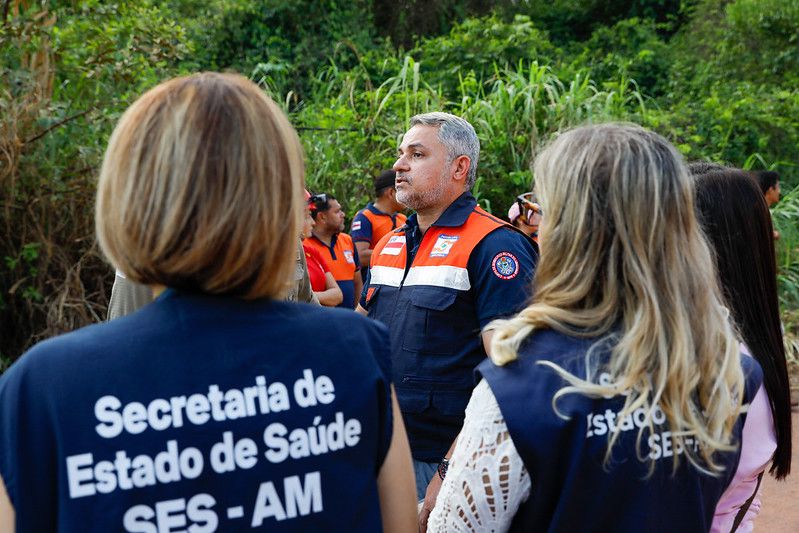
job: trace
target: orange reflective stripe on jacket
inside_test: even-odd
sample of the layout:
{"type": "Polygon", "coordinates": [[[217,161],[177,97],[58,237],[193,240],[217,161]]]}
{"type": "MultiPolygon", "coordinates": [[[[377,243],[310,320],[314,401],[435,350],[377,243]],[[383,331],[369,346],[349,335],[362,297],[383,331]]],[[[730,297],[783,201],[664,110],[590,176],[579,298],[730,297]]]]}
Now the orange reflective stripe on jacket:
{"type": "Polygon", "coordinates": [[[484,237],[501,226],[509,224],[494,217],[479,207],[475,207],[466,222],[461,227],[430,227],[424,236],[407,276],[404,276],[407,258],[407,249],[404,230],[400,228],[388,234],[377,244],[371,259],[370,287],[380,285],[395,287],[421,285],[450,288],[465,292],[471,288],[467,267],[469,258],[473,250],[484,237]]]}

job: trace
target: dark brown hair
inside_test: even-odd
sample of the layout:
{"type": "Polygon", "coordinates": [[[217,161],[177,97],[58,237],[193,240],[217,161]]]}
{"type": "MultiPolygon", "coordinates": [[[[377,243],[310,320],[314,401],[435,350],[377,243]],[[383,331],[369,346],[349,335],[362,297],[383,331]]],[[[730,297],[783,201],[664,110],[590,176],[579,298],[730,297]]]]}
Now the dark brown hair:
{"type": "Polygon", "coordinates": [[[775,186],[778,182],[780,177],[778,172],[773,171],[756,171],[754,174],[760,187],[761,191],[765,196],[769,189],[775,186]]]}
{"type": "Polygon", "coordinates": [[[790,391],[778,305],[775,255],[772,223],[767,206],[756,179],[752,174],[734,169],[723,169],[696,176],[697,206],[699,217],[708,238],[716,253],[719,279],[729,308],[743,341],[763,369],[764,385],[769,398],[777,435],[777,447],[770,472],[778,478],[784,478],[791,470],[791,430],[790,391]]]}

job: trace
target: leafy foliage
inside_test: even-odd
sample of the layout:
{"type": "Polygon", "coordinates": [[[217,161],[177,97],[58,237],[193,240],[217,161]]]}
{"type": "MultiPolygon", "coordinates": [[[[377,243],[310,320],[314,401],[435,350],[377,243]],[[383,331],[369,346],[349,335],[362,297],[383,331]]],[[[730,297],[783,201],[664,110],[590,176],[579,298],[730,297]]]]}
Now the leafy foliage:
{"type": "Polygon", "coordinates": [[[622,119],[640,123],[669,137],[690,160],[707,159],[746,168],[778,169],[786,195],[773,210],[774,223],[783,236],[778,243],[781,300],[791,332],[799,315],[799,119],[799,3],[795,0],[628,0],[612,2],[597,0],[396,0],[264,0],[167,0],[58,2],[6,0],[0,26],[0,369],[35,340],[102,319],[112,274],[94,246],[92,210],[95,178],[110,131],[122,112],[142,91],[169,77],[202,69],[238,71],[252,78],[282,105],[299,131],[306,152],[308,188],[335,193],[350,216],[372,196],[371,177],[392,164],[399,139],[413,113],[445,109],[473,122],[483,145],[475,193],[486,208],[502,214],[513,197],[532,185],[530,164],[539,147],[560,130],[580,123],[622,119]]]}
{"type": "Polygon", "coordinates": [[[328,0],[321,2],[314,0],[269,0],[261,2],[238,0],[216,0],[209,3],[183,2],[172,2],[189,20],[188,26],[193,39],[198,45],[191,61],[195,70],[233,70],[247,75],[256,70],[272,74],[274,80],[279,81],[279,89],[303,94],[316,69],[332,60],[343,69],[357,64],[359,54],[372,46],[375,38],[370,3],[362,0],[328,0]]]}
{"type": "Polygon", "coordinates": [[[0,29],[0,209],[2,213],[0,245],[0,354],[13,357],[34,340],[99,320],[104,314],[110,271],[101,261],[94,245],[93,222],[94,177],[109,134],[119,115],[142,90],[174,72],[170,67],[191,52],[182,29],[163,10],[148,2],[109,4],[91,0],[73,8],[68,6],[51,9],[16,1],[0,29]]]}
{"type": "Polygon", "coordinates": [[[462,80],[470,76],[479,81],[490,81],[501,68],[539,60],[547,63],[556,53],[556,49],[550,42],[546,34],[535,26],[528,16],[518,15],[509,23],[504,22],[495,16],[479,19],[468,19],[464,22],[455,26],[449,34],[422,41],[411,53],[422,64],[432,86],[441,86],[445,94],[452,97],[460,96],[462,80]]]}
{"type": "Polygon", "coordinates": [[[472,70],[459,84],[460,98],[450,101],[441,87],[433,87],[424,81],[421,64],[406,56],[399,71],[374,89],[369,86],[368,77],[330,71],[323,81],[324,91],[319,90],[320,100],[304,105],[292,115],[301,132],[306,149],[309,187],[316,191],[332,192],[351,215],[368,200],[371,193],[371,177],[392,164],[397,145],[409,119],[413,114],[440,109],[459,114],[474,124],[482,145],[478,181],[475,192],[486,206],[498,205],[501,211],[510,198],[532,186],[531,161],[538,148],[560,129],[586,122],[615,119],[640,120],[645,112],[643,98],[628,79],[600,89],[590,80],[587,71],[578,72],[572,80],[560,80],[549,67],[534,62],[511,68],[496,69],[490,81],[478,83],[472,70]]]}

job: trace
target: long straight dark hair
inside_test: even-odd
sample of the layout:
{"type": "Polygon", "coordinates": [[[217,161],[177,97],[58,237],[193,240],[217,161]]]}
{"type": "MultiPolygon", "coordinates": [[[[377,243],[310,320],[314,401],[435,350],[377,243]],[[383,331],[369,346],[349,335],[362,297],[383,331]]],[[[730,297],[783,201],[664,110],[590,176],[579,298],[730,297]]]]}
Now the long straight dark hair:
{"type": "Polygon", "coordinates": [[[776,430],[777,446],[770,471],[777,479],[789,475],[791,463],[791,433],[790,388],[784,349],[777,294],[776,265],[772,222],[765,200],[754,175],[735,169],[714,170],[696,176],[697,208],[700,220],[716,253],[719,278],[730,311],[744,342],[763,370],[765,389],[769,398],[776,430]]]}

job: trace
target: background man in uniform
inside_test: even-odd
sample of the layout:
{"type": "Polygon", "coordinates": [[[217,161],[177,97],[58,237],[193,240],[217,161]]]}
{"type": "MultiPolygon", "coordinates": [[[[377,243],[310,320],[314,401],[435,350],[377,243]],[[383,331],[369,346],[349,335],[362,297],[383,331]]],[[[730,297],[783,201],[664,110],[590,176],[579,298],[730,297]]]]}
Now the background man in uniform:
{"type": "Polygon", "coordinates": [[[368,203],[366,207],[358,212],[353,219],[350,234],[355,244],[362,267],[361,271],[363,280],[367,280],[368,272],[368,267],[373,249],[385,234],[405,224],[406,216],[400,212],[406,208],[396,200],[395,178],[396,174],[394,170],[385,170],[374,181],[376,199],[374,203],[368,203]]]}
{"type": "Polygon", "coordinates": [[[337,307],[355,308],[357,301],[356,296],[360,294],[363,283],[359,270],[360,266],[359,258],[351,237],[343,232],[344,226],[344,213],[339,203],[332,195],[323,193],[311,196],[308,200],[311,214],[315,222],[311,236],[304,240],[304,244],[316,248],[327,261],[334,278],[341,289],[344,297],[342,303],[337,307]]]}
{"type": "Polygon", "coordinates": [[[473,388],[472,369],[486,357],[487,335],[479,333],[491,320],[519,311],[528,299],[537,256],[537,247],[530,239],[506,223],[481,209],[469,191],[475,182],[480,143],[472,126],[461,118],[445,113],[429,113],[413,117],[400,146],[395,164],[397,200],[416,211],[403,226],[385,236],[373,251],[369,276],[359,310],[389,326],[392,344],[392,377],[410,439],[419,499],[423,498],[428,484],[453,443],[462,426],[464,412],[473,388]]]}

